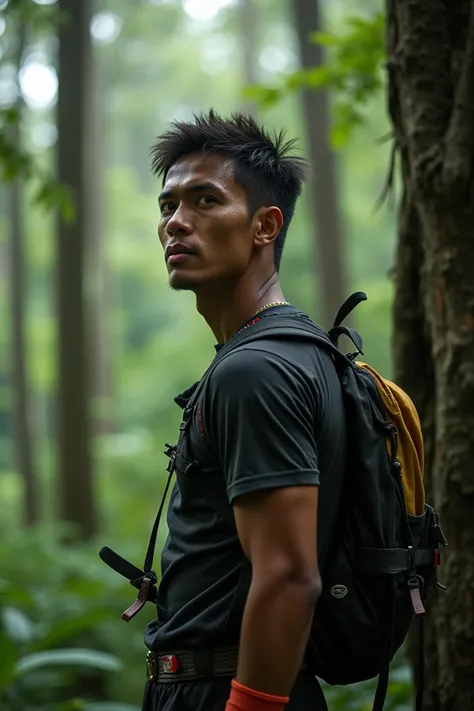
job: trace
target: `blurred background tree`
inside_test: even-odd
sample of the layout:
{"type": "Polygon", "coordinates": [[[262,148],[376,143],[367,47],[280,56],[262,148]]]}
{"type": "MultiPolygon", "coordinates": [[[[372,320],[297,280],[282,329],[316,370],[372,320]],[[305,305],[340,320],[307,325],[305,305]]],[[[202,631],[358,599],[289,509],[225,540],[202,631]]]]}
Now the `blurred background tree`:
{"type": "MultiPolygon", "coordinates": [[[[152,608],[125,627],[119,616],[134,592],[97,559],[98,546],[110,541],[139,565],[164,484],[163,442],[174,440],[179,417],[172,396],[198,378],[212,357],[212,337],[194,309],[192,294],[171,294],[156,234],[158,187],[149,170],[149,146],[172,118],[186,118],[213,105],[221,113],[245,109],[269,125],[302,137],[301,150],[314,161],[314,179],[305,191],[289,232],[281,274],[286,297],[326,326],[348,291],[363,288],[370,298],[353,319],[364,338],[366,358],[387,377],[394,374],[417,400],[427,435],[429,482],[449,524],[452,547],[449,570],[457,582],[467,569],[468,535],[464,530],[473,495],[465,455],[449,460],[449,452],[459,452],[460,422],[445,417],[444,403],[455,409],[470,394],[468,373],[456,386],[456,368],[449,365],[448,335],[453,348],[472,308],[466,274],[472,265],[468,251],[460,254],[466,270],[461,274],[469,307],[460,311],[452,280],[444,286],[443,270],[458,259],[454,245],[445,246],[432,224],[440,220],[468,243],[470,183],[465,177],[455,207],[463,226],[433,208],[433,192],[416,202],[409,181],[415,170],[419,187],[430,165],[430,148],[444,136],[458,76],[463,75],[468,3],[457,2],[442,33],[437,13],[433,33],[451,47],[441,61],[452,65],[453,77],[434,91],[428,107],[445,107],[435,130],[416,124],[416,81],[405,85],[398,61],[400,50],[419,46],[435,54],[428,35],[409,33],[426,21],[402,13],[405,6],[425,8],[427,3],[400,3],[400,11],[379,1],[313,0],[61,0],[0,0],[0,260],[4,276],[0,283],[2,323],[0,357],[0,533],[0,694],[5,711],[82,708],[92,711],[130,711],[139,707],[143,684],[143,628],[152,608]],[[373,210],[385,187],[400,183],[401,212],[390,205],[373,210]],[[393,126],[404,182],[393,178],[393,126]],[[429,310],[437,298],[450,309],[448,322],[429,310]],[[439,462],[434,467],[434,412],[438,417],[439,462]],[[454,461],[461,464],[458,485],[449,483],[454,461]],[[395,308],[394,362],[390,349],[393,304],[395,308]],[[390,72],[383,70],[387,48],[390,72]]],[[[474,617],[467,607],[474,578],[470,573],[449,599],[461,617],[448,618],[448,603],[440,599],[437,628],[431,623],[430,692],[426,709],[474,709],[466,684],[472,628],[457,623],[474,617]],[[446,659],[460,657],[459,672],[446,659]]],[[[410,670],[402,653],[395,662],[387,711],[407,711],[413,700],[410,670]]],[[[371,708],[373,682],[344,689],[326,689],[332,711],[371,708]]],[[[459,363],[467,363],[470,333],[465,332],[459,363]]],[[[426,80],[435,87],[437,68],[426,80]]]]}

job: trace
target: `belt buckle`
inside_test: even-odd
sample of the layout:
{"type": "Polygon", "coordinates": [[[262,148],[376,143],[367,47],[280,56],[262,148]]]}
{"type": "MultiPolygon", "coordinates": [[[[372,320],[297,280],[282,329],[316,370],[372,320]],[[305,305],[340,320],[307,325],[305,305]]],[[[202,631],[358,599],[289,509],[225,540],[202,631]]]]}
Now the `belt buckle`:
{"type": "Polygon", "coordinates": [[[175,674],[179,671],[180,667],[178,659],[175,655],[165,655],[161,657],[161,661],[163,668],[163,672],[167,674],[175,674]]]}
{"type": "Polygon", "coordinates": [[[148,681],[152,681],[156,678],[157,674],[157,667],[155,654],[150,650],[146,656],[146,677],[148,681]]]}

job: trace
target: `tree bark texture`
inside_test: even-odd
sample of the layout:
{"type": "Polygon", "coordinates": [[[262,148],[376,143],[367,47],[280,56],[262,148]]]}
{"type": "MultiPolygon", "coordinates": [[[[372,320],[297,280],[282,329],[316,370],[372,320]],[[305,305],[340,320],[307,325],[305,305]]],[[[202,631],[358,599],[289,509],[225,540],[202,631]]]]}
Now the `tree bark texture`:
{"type": "MultiPolygon", "coordinates": [[[[315,271],[318,275],[319,293],[318,311],[323,326],[329,328],[339,308],[348,295],[348,280],[346,270],[344,229],[339,197],[336,157],[331,147],[330,138],[331,125],[329,95],[327,90],[306,88],[302,94],[302,104],[308,147],[313,173],[313,177],[309,184],[309,199],[310,221],[315,249],[315,271]]],[[[323,63],[323,54],[322,47],[311,40],[310,35],[321,30],[321,13],[318,0],[291,0],[293,16],[298,38],[301,63],[303,68],[313,68],[323,63]]]]}
{"type": "Polygon", "coordinates": [[[57,167],[58,179],[71,189],[75,201],[76,213],[74,222],[66,223],[59,215],[57,233],[57,271],[58,361],[57,430],[58,435],[60,520],[75,524],[79,535],[85,538],[95,533],[97,527],[90,448],[91,420],[89,410],[90,379],[88,374],[87,337],[89,330],[85,277],[88,213],[92,199],[93,183],[88,181],[89,149],[88,139],[89,129],[88,102],[91,83],[91,45],[89,27],[91,16],[91,0],[59,0],[60,21],[59,28],[59,59],[58,66],[59,84],[57,114],[58,130],[57,167]]]}
{"type": "Polygon", "coordinates": [[[421,415],[426,443],[426,481],[428,498],[439,511],[449,545],[444,556],[440,576],[449,589],[433,599],[428,619],[427,674],[424,709],[431,711],[474,711],[474,527],[472,523],[474,508],[474,197],[473,166],[474,134],[474,4],[468,0],[387,0],[387,43],[389,86],[389,108],[402,169],[403,193],[400,207],[394,315],[394,347],[397,382],[411,394],[421,415]]]}

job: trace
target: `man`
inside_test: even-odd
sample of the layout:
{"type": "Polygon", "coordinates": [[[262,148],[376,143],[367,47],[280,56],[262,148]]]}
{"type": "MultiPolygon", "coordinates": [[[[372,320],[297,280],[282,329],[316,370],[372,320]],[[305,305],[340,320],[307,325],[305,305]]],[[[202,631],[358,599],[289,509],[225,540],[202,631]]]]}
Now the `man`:
{"type": "MultiPolygon", "coordinates": [[[[336,523],[346,454],[344,413],[339,381],[330,356],[305,340],[267,338],[237,349],[217,364],[190,423],[190,460],[200,465],[190,472],[179,464],[168,513],[169,534],[162,556],[162,575],[157,597],[157,618],[147,626],[146,642],[158,671],[146,685],[143,711],[320,711],[327,708],[319,684],[303,664],[314,609],[322,586],[318,565],[324,566],[336,523]],[[221,494],[225,512],[217,511],[208,494],[221,494]]],[[[163,180],[158,231],[172,288],[194,291],[197,309],[211,328],[219,348],[244,328],[251,328],[259,319],[299,313],[285,301],[278,275],[284,242],[306,172],[304,160],[289,155],[293,142],[284,142],[282,134],[272,138],[251,118],[238,114],[226,120],[212,111],[189,122],[175,122],[153,146],[153,169],[163,180]]],[[[183,408],[193,392],[192,387],[175,399],[183,408]]]]}

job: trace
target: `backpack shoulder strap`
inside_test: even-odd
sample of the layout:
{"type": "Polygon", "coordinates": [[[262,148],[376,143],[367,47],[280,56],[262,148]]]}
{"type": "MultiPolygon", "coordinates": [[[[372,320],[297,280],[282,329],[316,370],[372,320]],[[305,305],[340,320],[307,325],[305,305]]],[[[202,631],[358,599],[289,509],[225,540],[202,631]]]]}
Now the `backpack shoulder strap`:
{"type": "Polygon", "coordinates": [[[190,413],[215,369],[226,357],[239,348],[262,338],[291,338],[296,336],[311,340],[315,343],[325,348],[338,357],[346,358],[327,333],[303,313],[290,316],[268,316],[250,327],[238,333],[224,345],[203,375],[184,411],[190,413]]]}

